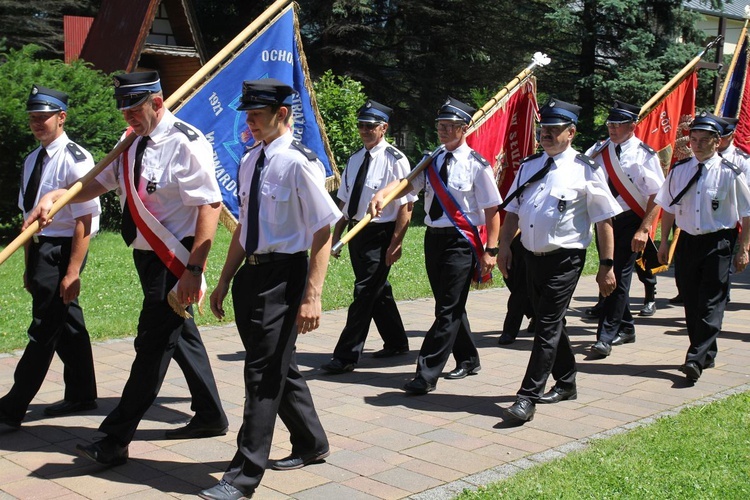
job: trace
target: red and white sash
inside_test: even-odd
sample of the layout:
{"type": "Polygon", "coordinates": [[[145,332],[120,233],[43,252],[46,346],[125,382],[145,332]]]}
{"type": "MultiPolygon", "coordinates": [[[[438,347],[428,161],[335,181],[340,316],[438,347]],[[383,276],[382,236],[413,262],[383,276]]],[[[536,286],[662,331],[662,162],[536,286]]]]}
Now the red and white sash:
{"type": "Polygon", "coordinates": [[[608,140],[608,145],[601,152],[603,163],[609,178],[620,196],[624,199],[629,208],[641,218],[644,218],[646,205],[641,201],[642,197],[634,184],[624,172],[614,151],[616,145],[608,140]]]}
{"type": "Polygon", "coordinates": [[[483,225],[478,227],[472,224],[460,207],[460,206],[450,193],[440,177],[438,168],[433,160],[427,168],[427,175],[435,196],[443,209],[444,213],[459,232],[469,243],[475,256],[476,265],[473,280],[477,283],[485,283],[491,279],[491,273],[484,275],[481,274],[481,258],[484,252],[487,237],[486,232],[486,227],[483,225]]]}

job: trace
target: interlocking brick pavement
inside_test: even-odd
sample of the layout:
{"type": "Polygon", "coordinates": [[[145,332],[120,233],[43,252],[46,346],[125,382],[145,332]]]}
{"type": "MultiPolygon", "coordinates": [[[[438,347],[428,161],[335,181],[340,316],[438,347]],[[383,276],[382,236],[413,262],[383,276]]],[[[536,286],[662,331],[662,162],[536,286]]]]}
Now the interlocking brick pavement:
{"type": "MultiPolygon", "coordinates": [[[[468,303],[469,317],[481,357],[482,372],[459,381],[440,380],[436,391],[425,396],[406,396],[399,388],[414,375],[415,358],[434,311],[431,298],[399,303],[411,343],[410,354],[381,361],[366,355],[382,346],[373,327],[363,360],[354,372],[337,376],[325,375],[318,367],[329,359],[346,317],[345,310],[324,313],[321,329],[298,339],[298,362],[309,383],[332,448],[327,462],[288,472],[267,471],[255,499],[447,499],[463,490],[498,480],[583,447],[589,439],[620,433],[691,404],[750,389],[750,272],[733,276],[732,299],[726,314],[715,368],[706,371],[693,387],[678,370],[688,345],[682,308],[669,305],[667,299],[677,294],[671,275],[659,276],[657,314],[650,318],[637,318],[637,343],[616,347],[607,359],[593,359],[586,348],[593,343],[596,324],[582,318],[582,311],[594,303],[597,293],[594,277],[582,277],[568,313],[568,327],[578,363],[578,400],[538,406],[535,421],[516,428],[502,422],[503,409],[513,402],[528,360],[532,337],[523,330],[516,343],[502,348],[496,344],[506,309],[507,289],[472,291],[468,303]]],[[[230,421],[230,433],[220,438],[176,441],[163,440],[163,432],[191,418],[189,396],[180,369],[173,363],[155,404],[146,415],[131,445],[128,464],[106,470],[75,455],[75,444],[98,437],[97,426],[116,403],[133,360],[132,338],[95,344],[94,348],[100,398],[99,409],[71,417],[45,418],[43,407],[60,399],[63,391],[61,363],[56,359],[19,432],[0,426],[0,498],[154,499],[192,497],[218,480],[235,450],[236,433],[241,423],[244,393],[242,377],[243,350],[233,324],[201,329],[230,421]]],[[[0,356],[0,392],[8,391],[20,352],[0,356]]],[[[285,457],[290,449],[287,430],[278,421],[271,458],[285,457]]],[[[643,286],[634,280],[632,306],[638,310],[643,286]]],[[[398,266],[391,275],[398,288],[398,266]]],[[[451,359],[445,371],[455,367],[451,359]]]]}

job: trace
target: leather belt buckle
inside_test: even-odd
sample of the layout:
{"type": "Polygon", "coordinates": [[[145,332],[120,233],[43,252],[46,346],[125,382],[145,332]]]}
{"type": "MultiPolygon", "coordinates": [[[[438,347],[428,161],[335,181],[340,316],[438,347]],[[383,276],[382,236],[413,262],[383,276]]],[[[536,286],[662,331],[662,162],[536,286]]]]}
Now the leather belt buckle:
{"type": "Polygon", "coordinates": [[[252,254],[252,255],[247,256],[246,261],[248,265],[258,265],[260,264],[260,260],[256,254],[252,254]]]}

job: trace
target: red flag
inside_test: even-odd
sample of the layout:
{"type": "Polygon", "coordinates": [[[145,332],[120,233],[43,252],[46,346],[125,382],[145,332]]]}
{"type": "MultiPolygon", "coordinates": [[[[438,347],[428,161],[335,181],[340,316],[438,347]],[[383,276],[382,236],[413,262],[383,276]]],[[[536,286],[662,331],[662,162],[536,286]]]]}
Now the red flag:
{"type": "Polygon", "coordinates": [[[467,142],[470,147],[479,153],[491,163],[498,179],[498,187],[502,195],[506,195],[515,177],[522,159],[534,152],[536,148],[535,121],[538,114],[538,108],[536,100],[536,81],[533,75],[507,96],[487,114],[482,116],[467,137],[467,142]]]}
{"type": "MultiPolygon", "coordinates": [[[[747,81],[747,75],[750,75],[750,57],[747,57],[747,65],[745,74],[744,85],[741,98],[738,118],[739,120],[736,126],[734,138],[734,145],[747,153],[750,153],[750,86],[747,81]]],[[[746,43],[745,50],[749,50],[746,43]]],[[[746,56],[748,56],[746,51],[746,56]]]]}
{"type": "Polygon", "coordinates": [[[637,137],[657,151],[663,169],[666,174],[672,162],[692,156],[688,142],[689,125],[694,118],[697,83],[697,72],[693,71],[690,75],[671,91],[663,101],[638,122],[635,132],[637,137]]]}

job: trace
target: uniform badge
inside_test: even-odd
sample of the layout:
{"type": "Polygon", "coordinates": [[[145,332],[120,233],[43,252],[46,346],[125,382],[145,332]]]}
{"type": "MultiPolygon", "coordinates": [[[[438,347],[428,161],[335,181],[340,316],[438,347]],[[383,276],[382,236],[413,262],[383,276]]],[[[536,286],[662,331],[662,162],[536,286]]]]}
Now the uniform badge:
{"type": "Polygon", "coordinates": [[[558,211],[562,213],[565,210],[566,206],[566,201],[562,200],[559,200],[557,207],[558,211]]]}
{"type": "Polygon", "coordinates": [[[713,199],[711,202],[712,210],[716,211],[719,207],[719,200],[713,199]]]}
{"type": "Polygon", "coordinates": [[[148,194],[152,194],[156,191],[157,187],[155,176],[152,174],[151,178],[148,182],[147,185],[146,190],[148,194]]]}

